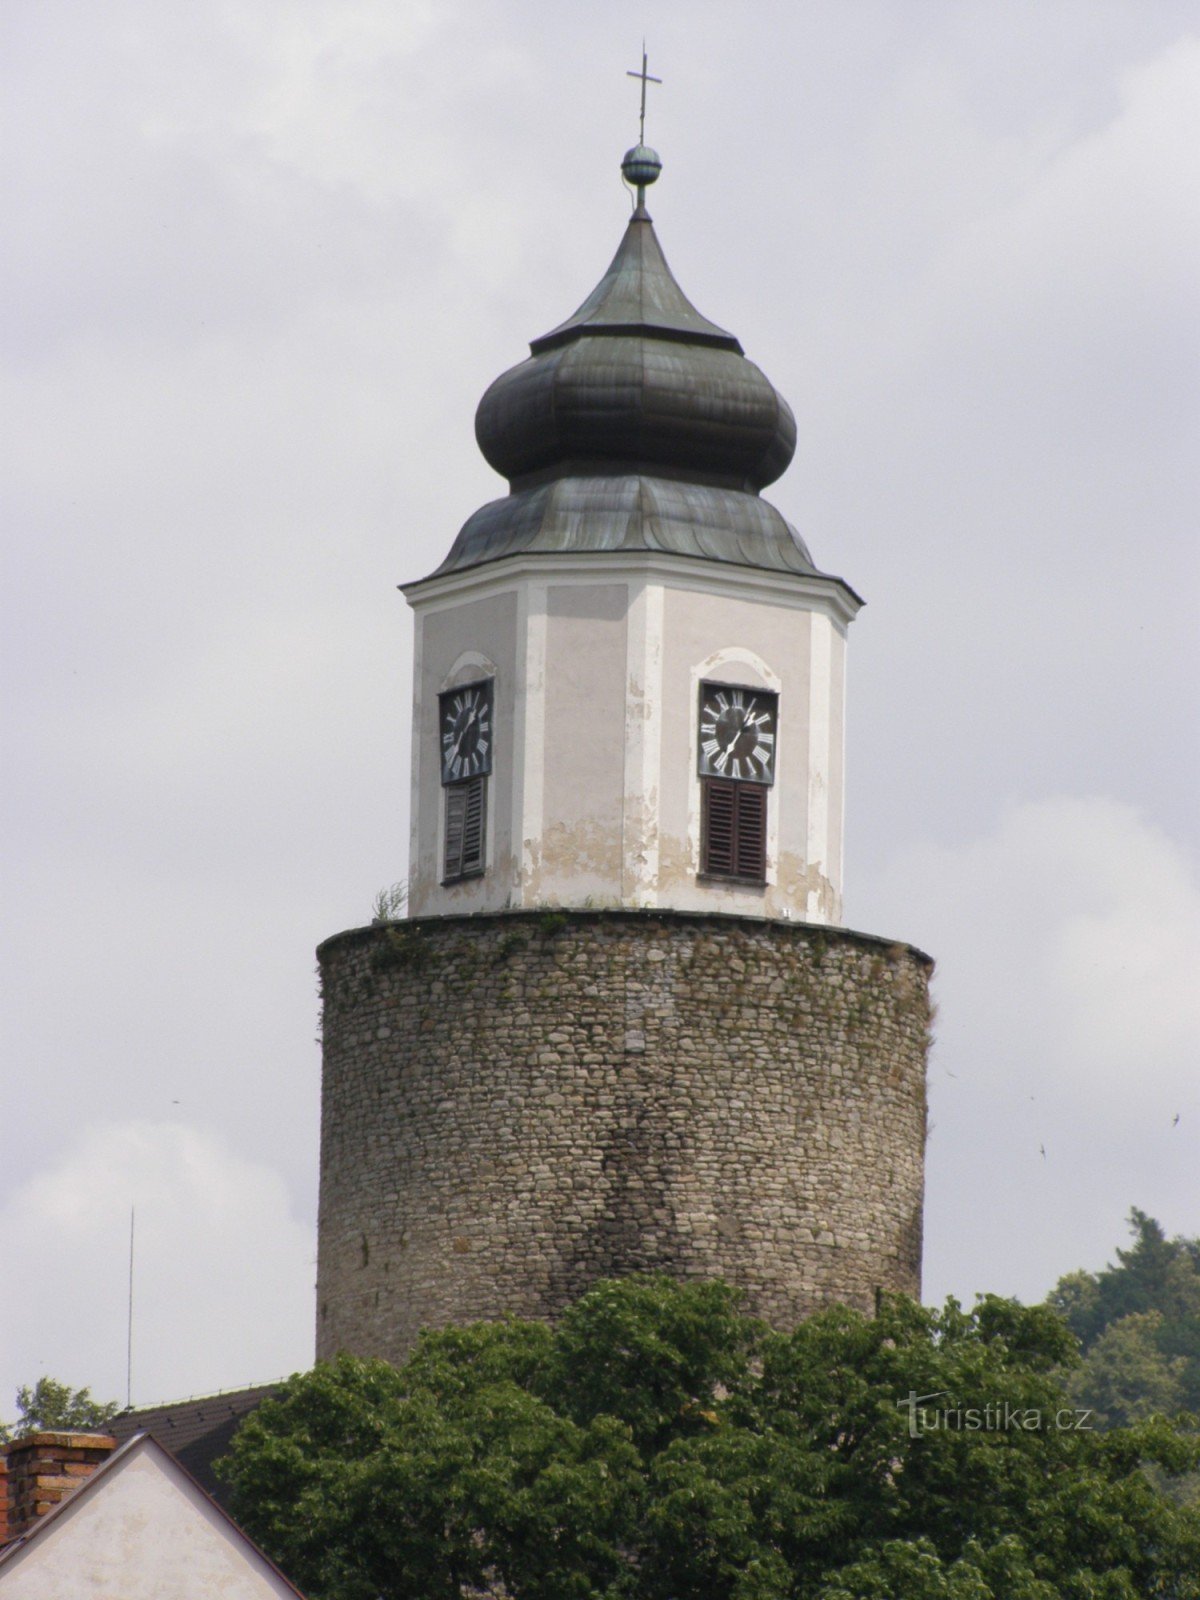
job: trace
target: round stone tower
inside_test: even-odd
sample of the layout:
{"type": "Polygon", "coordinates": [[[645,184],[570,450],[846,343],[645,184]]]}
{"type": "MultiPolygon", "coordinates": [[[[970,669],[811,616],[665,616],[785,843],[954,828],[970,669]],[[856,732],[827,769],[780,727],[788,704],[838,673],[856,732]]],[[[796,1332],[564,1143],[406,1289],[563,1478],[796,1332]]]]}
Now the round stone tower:
{"type": "Polygon", "coordinates": [[[402,1358],[421,1327],[505,1314],[551,1317],[597,1277],[645,1269],[726,1278],[745,1289],[750,1309],[784,1326],[831,1299],[869,1308],[878,1289],[919,1290],[929,959],[906,945],[841,929],[845,632],[862,602],[842,579],[817,570],[801,537],[759,493],[789,465],[796,433],[790,408],[734,337],[695,311],[668,270],[643,200],[662,163],[641,145],[622,164],[639,199],[613,263],[585,303],[488,388],[475,418],[479,446],[511,491],[472,515],[435,573],[404,588],[416,622],[408,920],[344,933],[323,944],[324,1061],[317,1349],[402,1358]]]}

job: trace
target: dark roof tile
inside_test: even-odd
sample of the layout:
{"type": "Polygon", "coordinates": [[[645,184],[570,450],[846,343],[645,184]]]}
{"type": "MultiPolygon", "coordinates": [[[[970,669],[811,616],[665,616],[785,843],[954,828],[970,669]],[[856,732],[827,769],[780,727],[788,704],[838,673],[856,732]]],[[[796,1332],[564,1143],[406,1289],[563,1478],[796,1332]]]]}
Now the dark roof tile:
{"type": "Polygon", "coordinates": [[[214,1475],[213,1463],[226,1454],[236,1429],[261,1403],[280,1388],[277,1383],[195,1398],[170,1404],[121,1412],[106,1427],[121,1445],[138,1432],[148,1432],[175,1457],[217,1503],[227,1510],[228,1487],[214,1475]]]}

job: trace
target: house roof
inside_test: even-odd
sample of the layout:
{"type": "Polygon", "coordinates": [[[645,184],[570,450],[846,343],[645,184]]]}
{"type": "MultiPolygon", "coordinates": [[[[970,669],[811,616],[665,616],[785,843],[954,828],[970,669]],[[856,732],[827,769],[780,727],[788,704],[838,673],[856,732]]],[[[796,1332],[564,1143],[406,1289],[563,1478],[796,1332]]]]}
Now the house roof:
{"type": "Polygon", "coordinates": [[[19,1598],[44,1594],[47,1575],[61,1594],[63,1582],[78,1576],[80,1561],[87,1563],[87,1579],[97,1594],[119,1592],[132,1598],[153,1594],[157,1600],[204,1594],[292,1596],[304,1600],[304,1596],[164,1447],[150,1434],[136,1433],[73,1491],[22,1535],[0,1551],[0,1589],[19,1598]]]}
{"type": "Polygon", "coordinates": [[[213,1472],[214,1461],[227,1454],[236,1428],[280,1386],[269,1384],[153,1407],[124,1411],[105,1425],[120,1446],[139,1433],[148,1433],[164,1446],[197,1482],[202,1489],[224,1507],[229,1489],[213,1472]]]}

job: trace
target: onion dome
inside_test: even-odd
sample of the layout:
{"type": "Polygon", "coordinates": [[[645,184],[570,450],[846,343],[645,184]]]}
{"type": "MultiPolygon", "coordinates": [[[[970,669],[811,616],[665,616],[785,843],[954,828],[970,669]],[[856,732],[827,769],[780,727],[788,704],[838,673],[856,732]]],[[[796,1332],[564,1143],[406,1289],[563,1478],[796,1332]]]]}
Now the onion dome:
{"type": "Polygon", "coordinates": [[[487,462],[510,481],[510,496],[485,506],[467,522],[440,571],[455,570],[525,551],[658,550],[777,570],[816,572],[800,536],[757,492],[780,476],[795,454],[796,428],[790,407],[732,334],[705,318],[685,297],[667,265],[643,198],[662,167],[656,152],[640,144],[624,156],[622,172],[637,187],[638,203],[608,271],[574,315],[531,343],[529,358],[498,377],[484,394],[476,415],[476,437],[487,462]]]}

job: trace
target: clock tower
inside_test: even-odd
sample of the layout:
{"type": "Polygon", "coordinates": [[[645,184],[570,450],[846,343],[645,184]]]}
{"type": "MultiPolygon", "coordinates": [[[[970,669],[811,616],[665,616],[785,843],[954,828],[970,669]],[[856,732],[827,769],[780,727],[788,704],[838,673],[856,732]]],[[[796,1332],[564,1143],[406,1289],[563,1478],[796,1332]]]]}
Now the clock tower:
{"type": "Polygon", "coordinates": [[[919,1291],[929,959],[908,945],[841,927],[846,633],[862,602],[845,581],[818,568],[801,536],[761,494],[788,467],[796,442],[791,409],[736,339],[690,304],[668,268],[644,199],[662,164],[642,143],[622,163],[638,200],[608,271],[575,313],[532,342],[529,356],[492,382],[475,415],[478,445],[510,487],[468,518],[436,572],[404,586],[415,624],[408,918],[339,934],[321,946],[324,1051],[317,1351],[402,1358],[422,1327],[508,1314],[551,1318],[598,1277],[643,1270],[726,1278],[744,1290],[750,1310],[784,1327],[831,1299],[869,1308],[879,1290],[919,1291]]]}
{"type": "Polygon", "coordinates": [[[790,407],[734,337],[692,307],[669,270],[644,203],[645,184],[658,176],[658,157],[640,145],[623,163],[641,198],[607,273],[573,316],[532,342],[529,357],[497,379],[482,398],[475,422],[480,448],[511,489],[470,517],[439,569],[404,589],[415,615],[415,654],[409,907],[414,916],[589,906],[690,910],[835,924],[841,919],[846,631],[861,602],[845,581],[817,569],[801,536],[759,493],[786,469],[796,444],[790,407]]]}

